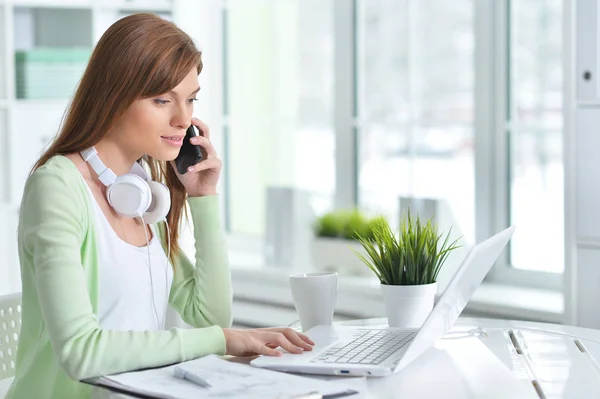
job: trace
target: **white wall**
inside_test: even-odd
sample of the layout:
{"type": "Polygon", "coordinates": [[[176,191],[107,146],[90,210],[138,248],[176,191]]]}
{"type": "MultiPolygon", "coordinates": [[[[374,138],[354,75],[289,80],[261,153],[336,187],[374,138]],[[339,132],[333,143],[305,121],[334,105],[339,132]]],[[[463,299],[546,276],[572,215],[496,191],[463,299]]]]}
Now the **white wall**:
{"type": "Polygon", "coordinates": [[[566,247],[565,298],[566,303],[565,322],[592,328],[600,328],[600,311],[597,305],[600,301],[600,158],[598,154],[600,147],[600,22],[598,18],[599,5],[597,0],[565,1],[565,108],[565,159],[566,247]]]}

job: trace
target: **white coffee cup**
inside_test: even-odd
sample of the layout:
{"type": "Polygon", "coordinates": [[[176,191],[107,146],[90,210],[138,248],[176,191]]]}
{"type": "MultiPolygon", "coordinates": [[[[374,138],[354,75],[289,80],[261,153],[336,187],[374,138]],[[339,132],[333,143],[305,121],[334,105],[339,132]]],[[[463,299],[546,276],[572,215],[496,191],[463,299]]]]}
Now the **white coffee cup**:
{"type": "Polygon", "coordinates": [[[333,315],[337,297],[338,274],[334,272],[328,273],[303,273],[290,275],[290,285],[295,308],[300,319],[302,331],[306,331],[317,325],[331,325],[333,322],[333,315]]]}

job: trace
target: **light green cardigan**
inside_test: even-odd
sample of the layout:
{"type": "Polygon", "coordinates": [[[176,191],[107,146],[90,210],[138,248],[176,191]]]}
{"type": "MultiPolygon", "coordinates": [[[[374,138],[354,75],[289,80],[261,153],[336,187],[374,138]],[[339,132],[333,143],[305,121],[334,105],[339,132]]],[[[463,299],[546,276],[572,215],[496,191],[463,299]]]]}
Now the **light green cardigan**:
{"type": "Polygon", "coordinates": [[[196,256],[195,266],[181,253],[174,262],[174,275],[169,301],[185,322],[198,328],[157,331],[121,331],[103,330],[98,324],[98,261],[92,206],[81,175],[73,162],[63,156],[55,156],[30,176],[25,186],[20,212],[18,243],[22,282],[22,325],[18,346],[15,378],[6,398],[40,399],[45,398],[85,398],[91,396],[91,386],[77,381],[91,377],[180,362],[212,353],[225,354],[225,340],[222,328],[231,326],[232,288],[225,239],[220,228],[217,196],[188,198],[194,229],[196,256]]]}

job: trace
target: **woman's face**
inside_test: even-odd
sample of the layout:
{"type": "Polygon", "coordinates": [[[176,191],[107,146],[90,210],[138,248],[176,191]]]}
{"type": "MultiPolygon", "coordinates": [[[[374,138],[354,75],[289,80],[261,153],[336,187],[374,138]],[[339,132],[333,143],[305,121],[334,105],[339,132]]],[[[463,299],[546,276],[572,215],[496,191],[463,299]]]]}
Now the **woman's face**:
{"type": "Polygon", "coordinates": [[[168,93],[148,98],[135,100],[112,130],[112,139],[116,141],[120,148],[125,148],[136,160],[145,154],[161,161],[167,161],[175,159],[179,153],[187,129],[190,125],[193,112],[193,103],[199,88],[197,70],[194,66],[178,85],[168,93]]]}

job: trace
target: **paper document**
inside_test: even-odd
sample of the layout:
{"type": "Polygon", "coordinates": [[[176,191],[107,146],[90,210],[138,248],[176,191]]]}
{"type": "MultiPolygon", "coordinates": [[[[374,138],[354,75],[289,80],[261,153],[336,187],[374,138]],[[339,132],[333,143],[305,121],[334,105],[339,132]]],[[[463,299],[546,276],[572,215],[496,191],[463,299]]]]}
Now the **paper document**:
{"type": "Polygon", "coordinates": [[[162,368],[131,372],[102,377],[91,382],[100,385],[108,386],[130,392],[134,392],[152,398],[180,399],[217,398],[223,399],[244,397],[250,399],[287,398],[316,391],[324,395],[343,392],[351,388],[342,382],[322,381],[290,374],[257,368],[249,365],[232,362],[222,359],[214,355],[210,355],[205,357],[178,364],[189,372],[198,374],[210,381],[211,387],[203,387],[186,380],[176,377],[174,373],[175,365],[162,368]]]}

